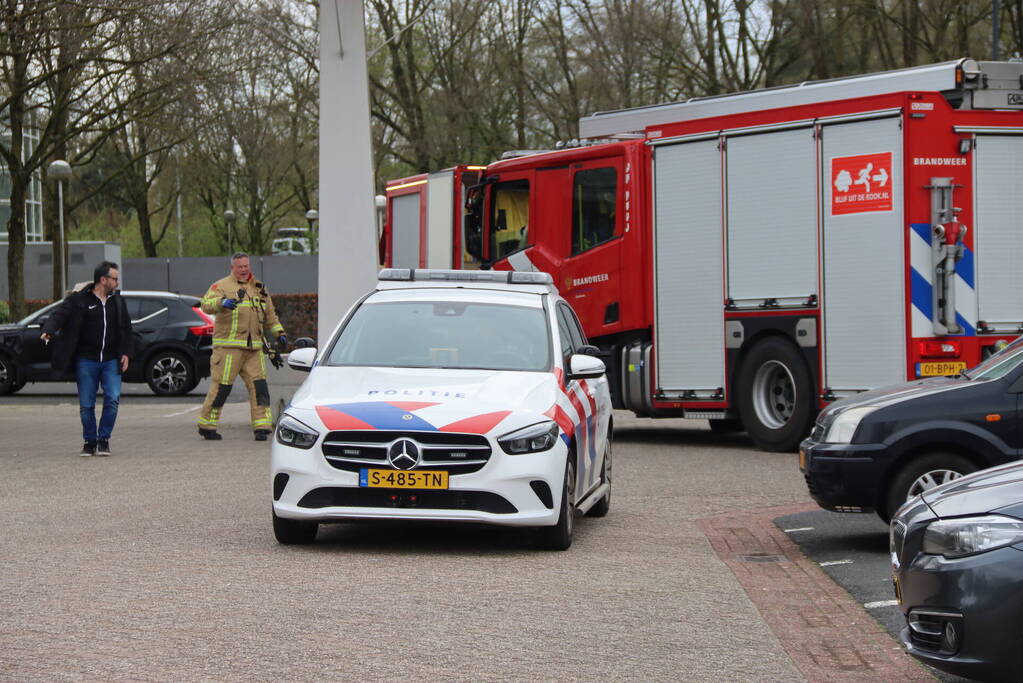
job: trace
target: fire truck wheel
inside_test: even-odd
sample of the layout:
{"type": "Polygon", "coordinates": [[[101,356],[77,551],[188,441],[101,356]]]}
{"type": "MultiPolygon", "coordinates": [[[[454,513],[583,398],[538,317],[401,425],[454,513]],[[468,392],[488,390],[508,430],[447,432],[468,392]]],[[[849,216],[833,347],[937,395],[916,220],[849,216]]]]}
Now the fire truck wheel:
{"type": "Polygon", "coordinates": [[[810,374],[797,348],[786,340],[773,336],[756,344],[743,361],[737,383],[739,409],[743,425],[753,442],[762,450],[774,452],[793,452],[810,430],[813,413],[814,393],[810,374]]]}

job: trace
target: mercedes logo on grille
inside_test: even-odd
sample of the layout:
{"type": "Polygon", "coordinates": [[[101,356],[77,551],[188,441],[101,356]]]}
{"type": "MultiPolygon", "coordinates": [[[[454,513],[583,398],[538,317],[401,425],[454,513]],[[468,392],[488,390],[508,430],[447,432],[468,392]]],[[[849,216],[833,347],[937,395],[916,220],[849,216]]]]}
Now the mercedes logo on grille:
{"type": "Polygon", "coordinates": [[[399,439],[391,444],[388,449],[388,460],[393,467],[397,469],[408,470],[413,468],[419,464],[421,455],[418,445],[414,442],[408,439],[399,439]]]}

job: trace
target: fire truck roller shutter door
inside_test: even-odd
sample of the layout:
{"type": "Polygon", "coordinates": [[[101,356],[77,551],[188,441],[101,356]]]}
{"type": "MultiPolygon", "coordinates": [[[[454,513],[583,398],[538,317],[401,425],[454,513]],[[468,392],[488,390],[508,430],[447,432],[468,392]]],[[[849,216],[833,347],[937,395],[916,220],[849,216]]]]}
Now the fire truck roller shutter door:
{"type": "Polygon", "coordinates": [[[906,379],[906,259],[904,239],[909,226],[903,224],[902,133],[898,116],[847,123],[826,124],[822,128],[821,152],[823,283],[821,300],[824,373],[822,385],[839,397],[906,379]]]}
{"type": "Polygon", "coordinates": [[[448,269],[453,268],[453,251],[454,247],[453,232],[455,199],[454,194],[454,172],[449,170],[429,175],[427,187],[427,268],[448,269]]]}
{"type": "Polygon", "coordinates": [[[722,277],[723,268],[721,155],[716,138],[654,147],[654,230],[656,306],[655,311],[656,387],[667,395],[709,398],[725,385],[724,327],[722,277]]]}
{"type": "Polygon", "coordinates": [[[393,197],[392,202],[392,259],[391,266],[397,268],[420,268],[420,230],[421,216],[420,209],[422,198],[422,192],[416,192],[409,194],[393,197]]]}
{"type": "Polygon", "coordinates": [[[727,210],[726,215],[728,274],[727,295],[739,307],[757,307],[769,299],[794,305],[801,304],[817,293],[817,150],[812,127],[728,137],[726,151],[727,181],[727,210]]]}
{"type": "MultiPolygon", "coordinates": [[[[1023,261],[1023,242],[1020,238],[1020,218],[1023,214],[1023,195],[1020,191],[1020,180],[1023,176],[1023,136],[1000,136],[978,135],[974,154],[975,184],[975,215],[976,229],[973,236],[976,253],[975,268],[969,268],[971,254],[967,253],[957,266],[956,298],[958,311],[965,317],[969,315],[965,302],[969,301],[971,284],[976,287],[977,319],[985,321],[992,329],[1016,332],[1023,323],[1023,286],[1018,265],[1023,261]]],[[[975,326],[977,321],[966,318],[967,325],[975,326]]]]}

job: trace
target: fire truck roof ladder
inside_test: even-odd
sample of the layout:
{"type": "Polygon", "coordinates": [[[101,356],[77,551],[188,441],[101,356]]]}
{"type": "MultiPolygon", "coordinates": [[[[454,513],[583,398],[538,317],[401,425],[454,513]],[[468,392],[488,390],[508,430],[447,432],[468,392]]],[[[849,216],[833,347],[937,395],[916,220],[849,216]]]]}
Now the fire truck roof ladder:
{"type": "Polygon", "coordinates": [[[640,132],[650,126],[746,112],[908,91],[941,91],[954,107],[962,109],[1023,109],[1023,62],[991,62],[960,59],[955,61],[870,74],[830,79],[728,94],[694,98],[685,101],[614,111],[598,112],[580,119],[580,137],[593,138],[640,132]],[[1007,98],[1006,91],[1012,91],[1007,98]]]}

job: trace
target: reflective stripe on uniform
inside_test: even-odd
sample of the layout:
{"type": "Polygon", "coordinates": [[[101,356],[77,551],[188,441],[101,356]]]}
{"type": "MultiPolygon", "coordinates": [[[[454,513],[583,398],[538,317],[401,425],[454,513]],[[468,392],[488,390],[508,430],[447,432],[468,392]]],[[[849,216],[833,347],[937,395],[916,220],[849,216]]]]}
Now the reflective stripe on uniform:
{"type": "Polygon", "coordinates": [[[224,368],[220,384],[226,384],[230,383],[230,375],[232,364],[233,356],[229,353],[225,355],[224,364],[224,368]]]}
{"type": "Polygon", "coordinates": [[[213,337],[213,345],[216,347],[249,348],[247,340],[213,337]]]}
{"type": "Polygon", "coordinates": [[[239,312],[237,308],[234,308],[231,313],[231,327],[230,331],[229,336],[232,340],[236,336],[238,323],[238,314],[239,312]]]}

